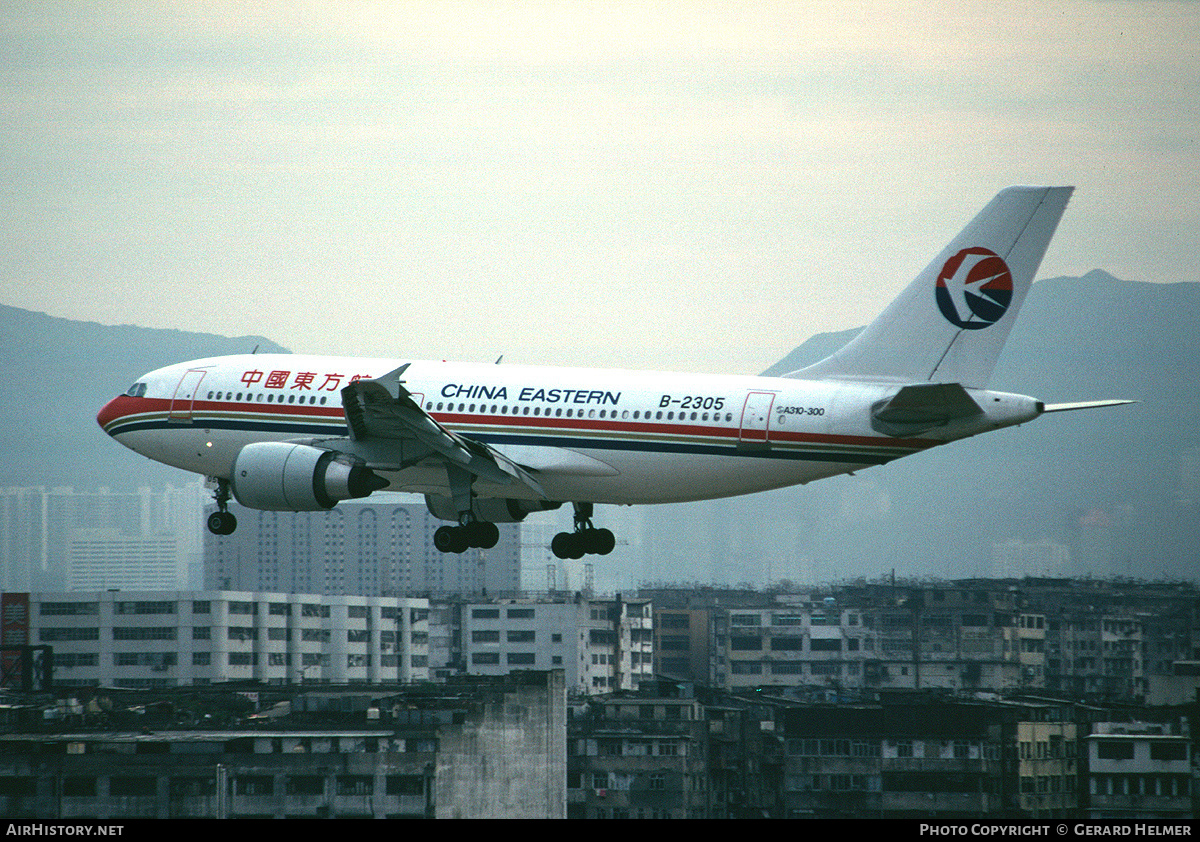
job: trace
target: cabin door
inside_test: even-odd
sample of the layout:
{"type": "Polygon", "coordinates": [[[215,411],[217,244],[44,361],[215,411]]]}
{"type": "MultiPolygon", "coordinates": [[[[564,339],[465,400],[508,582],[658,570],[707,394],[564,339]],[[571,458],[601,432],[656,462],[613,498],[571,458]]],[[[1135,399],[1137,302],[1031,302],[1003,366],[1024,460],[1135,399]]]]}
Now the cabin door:
{"type": "Polygon", "coordinates": [[[771,392],[749,392],[744,404],[741,420],[739,438],[739,446],[748,447],[768,447],[770,433],[769,426],[771,411],[776,395],[771,392]]]}

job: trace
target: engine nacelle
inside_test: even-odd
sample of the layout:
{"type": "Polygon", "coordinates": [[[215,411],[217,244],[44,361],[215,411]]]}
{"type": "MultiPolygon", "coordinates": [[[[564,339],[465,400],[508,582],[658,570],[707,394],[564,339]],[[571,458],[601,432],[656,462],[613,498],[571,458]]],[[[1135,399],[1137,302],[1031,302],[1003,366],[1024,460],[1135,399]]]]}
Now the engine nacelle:
{"type": "MultiPolygon", "coordinates": [[[[521,522],[529,513],[558,509],[562,502],[538,501],[497,498],[479,498],[472,500],[472,512],[478,520],[494,523],[508,523],[521,522]]],[[[438,495],[425,495],[427,507],[432,514],[439,519],[457,522],[460,516],[451,498],[438,495]]]]}
{"type": "Polygon", "coordinates": [[[339,500],[365,497],[387,485],[387,481],[362,464],[353,461],[341,454],[304,445],[273,442],[249,444],[239,452],[235,460],[231,480],[232,493],[237,501],[248,508],[272,511],[315,511],[331,509],[339,500]]]}

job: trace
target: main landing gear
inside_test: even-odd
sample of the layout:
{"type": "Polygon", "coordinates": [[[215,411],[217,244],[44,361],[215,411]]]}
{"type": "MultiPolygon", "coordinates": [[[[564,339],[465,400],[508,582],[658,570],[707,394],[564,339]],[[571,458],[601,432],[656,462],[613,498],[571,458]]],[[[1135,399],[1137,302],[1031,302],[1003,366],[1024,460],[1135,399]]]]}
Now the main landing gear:
{"type": "Polygon", "coordinates": [[[228,502],[231,496],[230,491],[229,480],[218,478],[214,498],[219,510],[211,514],[207,520],[207,526],[210,532],[217,535],[231,535],[237,528],[237,518],[228,511],[228,502]]]}
{"type": "Polygon", "coordinates": [[[593,503],[575,503],[574,532],[559,532],[552,541],[551,549],[555,556],[561,559],[580,559],[586,554],[606,555],[612,552],[616,544],[614,534],[606,528],[595,528],[592,523],[593,503]]]}
{"type": "Polygon", "coordinates": [[[490,549],[499,542],[499,528],[493,523],[483,521],[471,520],[458,526],[441,526],[435,532],[433,538],[436,549],[444,553],[461,553],[470,548],[490,549]]]}

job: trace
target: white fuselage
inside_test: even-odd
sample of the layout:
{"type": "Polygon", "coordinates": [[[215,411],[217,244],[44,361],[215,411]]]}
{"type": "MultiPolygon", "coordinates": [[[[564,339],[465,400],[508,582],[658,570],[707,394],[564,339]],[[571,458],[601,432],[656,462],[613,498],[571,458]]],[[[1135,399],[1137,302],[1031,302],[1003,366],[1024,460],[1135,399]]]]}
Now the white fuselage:
{"type": "MultiPolygon", "coordinates": [[[[896,392],[901,383],[824,380],[412,361],[402,376],[404,386],[428,414],[449,431],[487,444],[534,473],[548,500],[620,504],[662,503],[727,497],[798,484],[879,464],[956,439],[1029,420],[1039,413],[1033,398],[969,389],[984,414],[910,437],[885,436],[871,426],[871,407],[896,392]]],[[[255,442],[296,441],[354,453],[388,481],[388,490],[446,495],[446,465],[435,459],[406,460],[402,448],[350,440],[339,391],[353,379],[375,379],[404,365],[405,360],[289,355],[243,355],[193,361],[152,371],[102,410],[97,420],[119,442],[149,458],[206,476],[228,478],[240,449],[255,442]]],[[[513,487],[491,486],[479,479],[473,489],[478,496],[513,497],[513,487]]]]}

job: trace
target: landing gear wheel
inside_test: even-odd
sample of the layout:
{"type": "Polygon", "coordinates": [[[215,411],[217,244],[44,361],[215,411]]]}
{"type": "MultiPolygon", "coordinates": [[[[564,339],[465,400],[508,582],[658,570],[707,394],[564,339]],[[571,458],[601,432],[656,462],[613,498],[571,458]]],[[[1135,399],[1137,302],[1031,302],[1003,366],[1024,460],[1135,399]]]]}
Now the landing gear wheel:
{"type": "Polygon", "coordinates": [[[552,541],[551,548],[554,555],[561,559],[580,559],[586,554],[606,555],[612,552],[615,547],[615,537],[609,529],[602,529],[588,528],[574,533],[562,532],[557,534],[552,541]]]}
{"type": "Polygon", "coordinates": [[[220,535],[230,535],[236,530],[237,522],[236,517],[230,513],[225,511],[219,511],[211,514],[207,520],[207,527],[213,534],[220,535]]]}
{"type": "Polygon", "coordinates": [[[442,553],[461,553],[470,548],[490,549],[498,543],[500,535],[498,527],[493,523],[482,521],[474,521],[458,526],[442,526],[436,530],[433,537],[435,548],[442,553]]]}
{"type": "Polygon", "coordinates": [[[485,549],[490,549],[498,543],[500,535],[498,527],[493,523],[482,521],[476,521],[462,528],[467,534],[469,546],[485,549]]]}
{"type": "Polygon", "coordinates": [[[227,479],[217,478],[212,478],[216,483],[216,489],[214,493],[214,500],[218,508],[217,512],[212,513],[207,520],[207,527],[213,534],[222,535],[232,534],[236,530],[237,522],[236,517],[228,512],[228,505],[231,495],[230,483],[227,479]]]}
{"type": "Polygon", "coordinates": [[[580,533],[574,533],[560,532],[552,539],[551,550],[556,557],[562,559],[580,559],[584,554],[583,542],[580,538],[580,533]]]}
{"type": "Polygon", "coordinates": [[[616,542],[615,537],[611,530],[604,528],[590,530],[590,535],[588,540],[589,552],[600,555],[606,555],[611,553],[615,547],[616,542]]]}
{"type": "Polygon", "coordinates": [[[434,532],[434,545],[441,553],[462,553],[469,547],[465,532],[461,527],[442,526],[434,532]]]}
{"type": "Polygon", "coordinates": [[[552,541],[551,549],[555,556],[561,559],[578,559],[587,554],[607,555],[613,551],[616,543],[614,534],[607,528],[595,528],[592,522],[593,503],[575,503],[574,532],[559,532],[552,541]]]}

